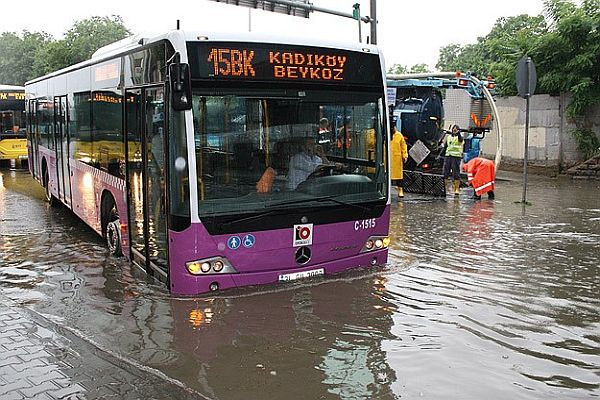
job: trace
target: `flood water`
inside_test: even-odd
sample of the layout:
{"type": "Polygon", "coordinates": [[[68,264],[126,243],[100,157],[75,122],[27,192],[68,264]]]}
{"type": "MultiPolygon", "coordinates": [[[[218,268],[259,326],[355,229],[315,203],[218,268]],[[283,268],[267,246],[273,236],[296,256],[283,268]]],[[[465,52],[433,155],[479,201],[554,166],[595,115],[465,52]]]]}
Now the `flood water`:
{"type": "Polygon", "coordinates": [[[600,397],[600,182],[531,178],[527,197],[533,204],[524,208],[519,203],[522,188],[519,174],[498,183],[495,201],[472,201],[466,188],[460,198],[436,199],[408,193],[402,203],[394,203],[392,211],[392,245],[388,267],[368,272],[354,272],[336,278],[203,298],[172,298],[162,285],[148,280],[126,261],[109,257],[101,239],[65,208],[49,208],[43,200],[43,190],[26,172],[2,170],[0,174],[0,292],[95,343],[98,347],[164,373],[209,398],[220,399],[579,399],[600,397]]]}

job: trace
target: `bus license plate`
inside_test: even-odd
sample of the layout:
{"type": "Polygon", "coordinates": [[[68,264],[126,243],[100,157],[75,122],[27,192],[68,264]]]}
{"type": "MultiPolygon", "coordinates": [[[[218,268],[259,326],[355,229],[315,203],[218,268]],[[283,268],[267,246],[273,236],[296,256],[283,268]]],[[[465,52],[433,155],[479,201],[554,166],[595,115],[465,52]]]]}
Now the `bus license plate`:
{"type": "Polygon", "coordinates": [[[317,276],[324,275],[324,267],[319,269],[310,270],[299,272],[279,275],[279,282],[284,282],[313,277],[317,276]]]}

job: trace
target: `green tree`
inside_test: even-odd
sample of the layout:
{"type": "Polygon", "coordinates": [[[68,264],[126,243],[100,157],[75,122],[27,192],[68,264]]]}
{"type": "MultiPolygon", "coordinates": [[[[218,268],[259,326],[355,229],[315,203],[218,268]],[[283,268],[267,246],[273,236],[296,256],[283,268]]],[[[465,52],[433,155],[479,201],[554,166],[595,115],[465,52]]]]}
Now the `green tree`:
{"type": "Polygon", "coordinates": [[[569,92],[573,94],[573,99],[567,110],[570,116],[574,118],[585,113],[586,109],[591,106],[600,103],[600,0],[583,0],[579,8],[569,1],[561,0],[545,0],[545,11],[552,24],[551,29],[541,40],[538,49],[532,55],[538,70],[540,91],[549,93],[569,92]]]}
{"type": "Polygon", "coordinates": [[[35,55],[32,68],[36,76],[41,76],[46,74],[63,68],[72,64],[66,44],[63,40],[58,41],[52,41],[38,51],[35,55]]]}
{"type": "Polygon", "coordinates": [[[408,71],[406,67],[404,65],[400,64],[394,64],[388,69],[387,73],[390,74],[404,74],[408,73],[408,71]]]}
{"type": "Polygon", "coordinates": [[[125,27],[121,16],[114,16],[107,17],[102,17],[96,16],[75,22],[74,26],[66,32],[64,39],[61,41],[64,46],[57,46],[51,51],[49,55],[56,58],[49,62],[50,65],[54,64],[67,63],[66,66],[80,62],[89,59],[98,48],[122,39],[130,35],[132,33],[125,27]]]}
{"type": "Polygon", "coordinates": [[[441,71],[454,71],[458,70],[459,60],[459,56],[463,48],[457,44],[453,43],[448,45],[441,48],[439,54],[437,63],[435,67],[441,71]]]}
{"type": "Polygon", "coordinates": [[[470,72],[480,77],[491,75],[495,77],[502,94],[513,94],[515,90],[515,82],[514,73],[518,59],[526,54],[530,54],[537,44],[540,37],[546,33],[546,23],[542,16],[519,15],[514,17],[504,17],[498,19],[488,35],[478,38],[476,43],[463,46],[452,44],[441,48],[436,66],[439,70],[470,72]]]}
{"type": "Polygon", "coordinates": [[[488,35],[482,38],[478,38],[477,43],[463,46],[451,44],[441,49],[436,67],[445,70],[471,71],[480,76],[491,75],[495,77],[501,95],[511,95],[516,93],[515,77],[518,60],[525,55],[531,56],[537,67],[538,83],[536,92],[554,94],[567,92],[572,94],[572,100],[566,110],[578,128],[573,132],[579,144],[582,154],[589,155],[598,149],[599,142],[586,115],[591,106],[600,104],[600,0],[581,0],[576,3],[572,0],[544,0],[545,16],[534,16],[522,15],[498,19],[488,35]]]}
{"type": "Polygon", "coordinates": [[[130,33],[119,16],[101,17],[95,16],[90,18],[78,21],[65,33],[64,39],[56,41],[49,34],[42,32],[30,32],[25,30],[20,34],[5,32],[0,34],[0,83],[22,85],[28,80],[88,59],[98,48],[127,37],[130,33]]]}
{"type": "Polygon", "coordinates": [[[32,68],[37,53],[43,50],[51,41],[51,36],[43,32],[31,32],[24,30],[20,35],[12,32],[5,32],[0,35],[0,53],[2,56],[0,59],[0,83],[5,84],[22,85],[28,80],[37,76],[35,71],[32,68]]]}
{"type": "Polygon", "coordinates": [[[423,63],[419,63],[421,64],[416,64],[411,67],[410,69],[410,73],[426,73],[431,72],[429,69],[428,65],[423,63]]]}
{"type": "Polygon", "coordinates": [[[567,113],[575,123],[576,129],[572,132],[577,141],[579,149],[584,156],[588,157],[598,152],[600,142],[592,129],[592,123],[587,116],[589,109],[593,106],[600,104],[600,0],[583,0],[578,8],[572,1],[561,0],[546,0],[544,3],[547,16],[551,22],[551,29],[541,40],[537,51],[532,56],[537,65],[540,91],[548,93],[570,92],[573,98],[567,108],[567,113]]]}
{"type": "Polygon", "coordinates": [[[422,63],[420,64],[416,64],[409,68],[401,64],[394,64],[388,69],[387,74],[397,74],[420,73],[424,73],[431,72],[429,69],[427,64],[422,63]]]}

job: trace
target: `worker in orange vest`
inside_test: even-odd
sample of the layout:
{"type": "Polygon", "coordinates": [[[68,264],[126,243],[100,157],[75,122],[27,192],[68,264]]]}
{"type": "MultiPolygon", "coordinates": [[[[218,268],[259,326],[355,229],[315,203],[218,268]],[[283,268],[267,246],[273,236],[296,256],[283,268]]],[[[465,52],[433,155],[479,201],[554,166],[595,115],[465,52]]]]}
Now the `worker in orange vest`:
{"type": "Polygon", "coordinates": [[[341,150],[344,146],[344,142],[345,143],[345,147],[346,149],[350,149],[352,140],[351,135],[351,123],[348,119],[344,124],[338,131],[337,144],[337,148],[341,150]]]}
{"type": "Polygon", "coordinates": [[[489,199],[494,199],[495,179],[495,165],[493,161],[480,157],[475,157],[463,166],[464,170],[467,174],[468,182],[474,189],[475,193],[474,197],[476,200],[480,200],[483,194],[487,193],[489,199]]]}

